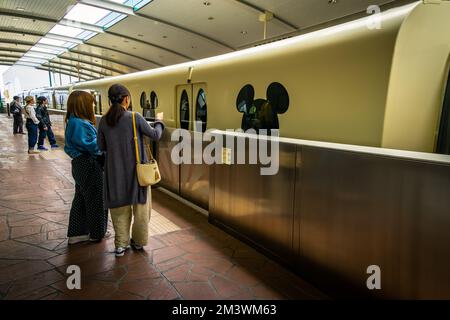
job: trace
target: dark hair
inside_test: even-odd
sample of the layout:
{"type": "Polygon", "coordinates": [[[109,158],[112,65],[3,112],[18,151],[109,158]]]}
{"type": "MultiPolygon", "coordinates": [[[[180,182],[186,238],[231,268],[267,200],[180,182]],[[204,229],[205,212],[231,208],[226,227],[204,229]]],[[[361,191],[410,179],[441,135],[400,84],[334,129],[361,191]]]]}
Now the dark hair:
{"type": "Polygon", "coordinates": [[[92,94],[84,91],[74,91],[68,96],[67,106],[67,110],[65,120],[66,124],[72,114],[77,117],[83,119],[90,121],[94,126],[96,123],[94,112],[94,108],[95,100],[92,94]]]}
{"type": "Polygon", "coordinates": [[[129,90],[124,86],[120,84],[114,84],[109,88],[108,92],[108,96],[110,104],[110,107],[105,116],[104,116],[107,124],[112,127],[114,127],[125,112],[126,112],[122,106],[124,100],[127,96],[131,97],[129,90]]]}
{"type": "Polygon", "coordinates": [[[13,100],[17,100],[21,98],[19,96],[15,96],[14,95],[13,100]]]}
{"type": "Polygon", "coordinates": [[[37,103],[40,104],[42,104],[44,101],[49,100],[44,96],[39,96],[37,99],[37,103]]]}

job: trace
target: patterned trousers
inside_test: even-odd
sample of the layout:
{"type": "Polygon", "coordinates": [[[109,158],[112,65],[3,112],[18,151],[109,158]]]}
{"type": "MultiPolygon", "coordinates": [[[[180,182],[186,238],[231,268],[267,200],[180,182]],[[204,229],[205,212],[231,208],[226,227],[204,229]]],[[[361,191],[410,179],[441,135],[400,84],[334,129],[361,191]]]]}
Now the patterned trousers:
{"type": "Polygon", "coordinates": [[[102,239],[106,233],[108,218],[108,211],[104,209],[103,202],[103,172],[101,166],[95,159],[90,156],[82,155],[72,160],[72,174],[75,181],[75,194],[70,212],[68,232],[68,237],[78,236],[89,234],[92,239],[102,239]]]}

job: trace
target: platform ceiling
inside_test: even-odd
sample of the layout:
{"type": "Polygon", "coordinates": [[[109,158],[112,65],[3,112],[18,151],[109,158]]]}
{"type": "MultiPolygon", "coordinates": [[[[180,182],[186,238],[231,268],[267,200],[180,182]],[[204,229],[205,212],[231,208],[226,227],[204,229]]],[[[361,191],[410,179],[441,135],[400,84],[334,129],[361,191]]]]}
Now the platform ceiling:
{"type": "Polygon", "coordinates": [[[392,0],[118,0],[105,1],[96,0],[1,0],[0,5],[0,65],[23,65],[70,75],[80,80],[85,80],[117,75],[169,65],[221,54],[300,34],[367,15],[366,10],[371,5],[380,5],[382,9],[401,5],[414,1],[392,0]],[[264,18],[268,21],[264,29],[264,18]]]}

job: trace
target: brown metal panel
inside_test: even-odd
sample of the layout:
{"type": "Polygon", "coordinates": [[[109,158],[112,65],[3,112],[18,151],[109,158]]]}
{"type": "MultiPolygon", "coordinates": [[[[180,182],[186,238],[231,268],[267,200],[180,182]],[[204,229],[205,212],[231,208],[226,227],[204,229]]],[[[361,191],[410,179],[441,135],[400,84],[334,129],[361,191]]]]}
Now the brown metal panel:
{"type": "Polygon", "coordinates": [[[202,155],[205,144],[201,142],[202,138],[200,132],[196,135],[192,132],[190,132],[192,141],[191,146],[192,150],[191,157],[191,164],[180,164],[180,195],[184,198],[198,205],[208,211],[209,203],[209,177],[210,165],[204,164],[194,164],[194,140],[199,139],[202,146],[201,153],[202,155]]]}
{"type": "MultiPolygon", "coordinates": [[[[264,176],[260,174],[261,165],[239,164],[230,165],[220,164],[212,166],[214,181],[213,189],[214,195],[211,199],[215,202],[210,208],[210,220],[228,228],[233,232],[243,237],[287,263],[292,263],[293,219],[293,213],[295,173],[295,145],[284,144],[280,146],[280,165],[278,174],[271,176],[264,176]]],[[[232,151],[236,160],[236,150],[232,151]]],[[[248,138],[247,143],[246,151],[248,151],[248,138]]]]}
{"type": "Polygon", "coordinates": [[[174,129],[172,128],[166,128],[161,139],[157,144],[157,156],[158,164],[160,171],[162,179],[159,184],[163,187],[177,194],[181,193],[180,192],[179,187],[180,184],[179,165],[174,164],[171,158],[171,152],[173,148],[178,142],[171,141],[171,135],[174,129]]]}
{"type": "Polygon", "coordinates": [[[317,284],[338,296],[369,294],[385,298],[450,298],[450,290],[450,221],[448,192],[450,188],[450,166],[364,154],[307,147],[302,147],[301,180],[297,179],[297,184],[301,184],[301,188],[296,188],[296,215],[300,215],[300,252],[299,269],[317,284]],[[378,265],[381,269],[381,290],[369,291],[366,285],[367,275],[366,270],[369,265],[378,265]]]}

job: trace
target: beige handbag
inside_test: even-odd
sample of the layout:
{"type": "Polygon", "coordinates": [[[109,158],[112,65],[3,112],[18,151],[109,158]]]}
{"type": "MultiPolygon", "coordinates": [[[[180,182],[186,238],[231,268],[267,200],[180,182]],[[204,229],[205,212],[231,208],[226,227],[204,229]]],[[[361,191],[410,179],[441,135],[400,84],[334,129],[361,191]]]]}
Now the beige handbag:
{"type": "Polygon", "coordinates": [[[144,164],[141,163],[139,153],[138,141],[136,129],[136,123],[135,112],[132,113],[133,126],[134,140],[135,141],[136,159],[137,177],[140,186],[144,187],[156,184],[161,180],[161,176],[159,170],[158,165],[151,152],[150,148],[147,146],[149,153],[149,162],[144,164]]]}

